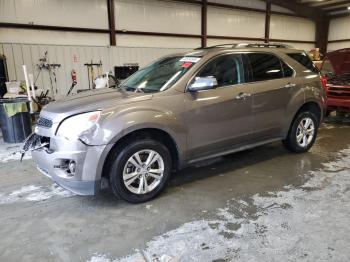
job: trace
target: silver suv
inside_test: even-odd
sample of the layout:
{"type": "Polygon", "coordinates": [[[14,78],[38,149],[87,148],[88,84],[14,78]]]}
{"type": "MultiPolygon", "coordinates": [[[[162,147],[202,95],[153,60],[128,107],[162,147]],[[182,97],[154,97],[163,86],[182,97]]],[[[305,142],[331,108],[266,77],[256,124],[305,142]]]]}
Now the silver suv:
{"type": "Polygon", "coordinates": [[[182,54],[176,54],[162,58],[135,73],[117,87],[89,91],[50,104],[42,110],[35,131],[27,140],[24,148],[32,150],[32,156],[40,171],[63,187],[81,195],[94,195],[101,189],[101,181],[107,179],[114,194],[127,201],[137,203],[152,199],[164,189],[172,171],[203,160],[243,150],[279,140],[290,150],[297,153],[307,152],[315,142],[318,128],[323,118],[325,107],[325,95],[319,73],[306,54],[302,51],[281,45],[247,44],[234,44],[209,47],[182,54]]]}

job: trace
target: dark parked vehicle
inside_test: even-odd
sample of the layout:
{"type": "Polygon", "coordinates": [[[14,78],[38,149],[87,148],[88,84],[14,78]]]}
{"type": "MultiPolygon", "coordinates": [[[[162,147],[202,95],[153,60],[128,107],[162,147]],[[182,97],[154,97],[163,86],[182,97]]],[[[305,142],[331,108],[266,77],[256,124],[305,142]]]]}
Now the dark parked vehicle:
{"type": "Polygon", "coordinates": [[[342,112],[340,113],[346,112],[350,113],[350,48],[335,51],[328,53],[322,64],[321,70],[322,74],[326,76],[327,82],[327,109],[328,113],[332,111],[342,112]]]}
{"type": "Polygon", "coordinates": [[[41,112],[39,121],[34,133],[28,140],[25,147],[34,149],[32,155],[40,171],[64,187],[76,193],[86,195],[96,194],[101,187],[101,179],[108,179],[113,193],[118,197],[134,203],[150,200],[159,194],[167,184],[171,171],[207,159],[251,148],[275,141],[281,141],[291,152],[302,153],[308,151],[315,142],[318,128],[323,118],[325,107],[325,94],[318,71],[304,52],[281,45],[249,44],[231,44],[198,49],[191,52],[167,56],[136,72],[115,89],[92,90],[48,105],[41,112]]]}

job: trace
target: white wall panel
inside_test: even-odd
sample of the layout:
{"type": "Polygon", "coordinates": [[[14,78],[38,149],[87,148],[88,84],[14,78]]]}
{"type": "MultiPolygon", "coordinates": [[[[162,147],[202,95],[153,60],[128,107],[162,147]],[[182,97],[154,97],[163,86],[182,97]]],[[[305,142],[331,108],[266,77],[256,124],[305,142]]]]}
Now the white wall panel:
{"type": "Polygon", "coordinates": [[[0,28],[0,42],[18,43],[35,44],[47,44],[70,45],[92,45],[109,46],[109,35],[102,33],[91,33],[69,32],[52,31],[42,30],[18,29],[0,28]]]}
{"type": "Polygon", "coordinates": [[[22,23],[26,24],[30,23],[46,25],[79,27],[94,28],[100,28],[104,29],[108,28],[107,1],[101,0],[21,0],[0,0],[0,22],[18,23],[22,23]]]}
{"type": "Polygon", "coordinates": [[[208,34],[211,35],[234,36],[239,37],[256,37],[260,38],[264,37],[265,14],[254,12],[248,12],[236,10],[229,10],[221,8],[208,7],[208,34]]]}
{"type": "Polygon", "coordinates": [[[315,48],[315,44],[303,43],[291,43],[290,43],[287,42],[282,44],[286,44],[292,46],[294,48],[307,51],[311,51],[310,50],[315,48]]]}
{"type": "Polygon", "coordinates": [[[154,48],[145,48],[123,47],[115,47],[111,49],[111,62],[113,66],[121,66],[126,63],[138,63],[142,67],[157,59],[166,55],[186,52],[190,50],[184,49],[154,48]]]}
{"type": "Polygon", "coordinates": [[[333,51],[345,48],[350,48],[350,41],[345,42],[331,43],[328,43],[327,51],[333,51]]]}
{"type": "Polygon", "coordinates": [[[266,7],[266,5],[264,1],[258,0],[243,0],[245,1],[239,0],[208,0],[208,2],[220,3],[225,4],[239,6],[253,8],[260,9],[264,10],[266,7]]]}
{"type": "Polygon", "coordinates": [[[315,24],[313,21],[302,18],[286,16],[276,15],[272,15],[270,25],[270,38],[279,39],[292,40],[315,41],[315,24]]]}
{"type": "Polygon", "coordinates": [[[201,30],[200,28],[201,22],[201,10],[200,6],[196,5],[174,2],[151,0],[115,0],[115,16],[116,24],[119,30],[128,30],[172,33],[195,34],[200,34],[201,30]]]}
{"type": "Polygon", "coordinates": [[[329,36],[329,40],[349,39],[350,39],[350,17],[343,17],[345,18],[340,18],[334,19],[330,21],[329,36]]]}
{"type": "Polygon", "coordinates": [[[144,47],[153,47],[176,48],[198,48],[201,44],[201,40],[198,38],[185,38],[167,37],[149,36],[133,35],[129,35],[117,34],[117,46],[144,47]]]}
{"type": "Polygon", "coordinates": [[[255,41],[239,40],[235,40],[219,39],[207,39],[207,46],[219,45],[226,44],[244,43],[261,43],[264,41],[255,41]]]}

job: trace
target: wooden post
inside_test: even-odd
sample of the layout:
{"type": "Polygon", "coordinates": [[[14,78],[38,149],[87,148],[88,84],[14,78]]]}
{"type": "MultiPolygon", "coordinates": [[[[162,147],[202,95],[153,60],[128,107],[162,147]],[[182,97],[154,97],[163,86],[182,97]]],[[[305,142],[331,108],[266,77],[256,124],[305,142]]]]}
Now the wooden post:
{"type": "Polygon", "coordinates": [[[327,51],[328,40],[329,28],[330,21],[326,17],[326,19],[316,21],[316,37],[315,35],[316,48],[319,48],[321,53],[321,54],[326,55],[327,51]]]}
{"type": "Polygon", "coordinates": [[[203,48],[207,46],[207,0],[202,0],[201,18],[201,47],[203,48]]]}
{"type": "Polygon", "coordinates": [[[115,22],[114,11],[115,7],[114,4],[114,0],[107,0],[107,1],[108,21],[109,25],[110,45],[112,46],[116,46],[116,33],[115,22]]]}
{"type": "Polygon", "coordinates": [[[269,43],[270,39],[270,28],[271,12],[271,2],[267,1],[266,4],[265,21],[265,35],[264,40],[265,38],[265,43],[269,43]]]}

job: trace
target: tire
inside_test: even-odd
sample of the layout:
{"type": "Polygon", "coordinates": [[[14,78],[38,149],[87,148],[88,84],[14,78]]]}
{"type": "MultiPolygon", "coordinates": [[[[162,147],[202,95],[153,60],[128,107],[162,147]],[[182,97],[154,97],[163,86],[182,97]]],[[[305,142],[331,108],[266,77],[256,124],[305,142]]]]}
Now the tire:
{"type": "Polygon", "coordinates": [[[116,150],[114,154],[110,159],[110,163],[109,178],[112,191],[115,196],[131,203],[140,203],[148,201],[160,194],[165,187],[169,179],[171,173],[172,159],[169,150],[160,142],[150,139],[145,139],[137,141],[130,141],[124,146],[120,150],[116,150]],[[147,168],[147,159],[153,155],[157,160],[147,168]],[[163,171],[162,175],[160,175],[162,169],[163,171]],[[138,159],[135,154],[139,155],[138,159]],[[158,158],[156,154],[160,156],[158,158]],[[128,186],[127,184],[131,182],[128,186]]]}
{"type": "Polygon", "coordinates": [[[313,145],[316,139],[319,125],[317,118],[312,112],[304,111],[299,113],[295,119],[294,119],[290,128],[287,136],[283,143],[286,148],[292,152],[297,153],[303,153],[308,151],[313,145]],[[301,123],[304,127],[308,125],[307,124],[306,119],[313,121],[310,124],[309,128],[301,130],[299,126],[301,123]],[[313,124],[313,133],[312,138],[310,138],[311,128],[313,124]],[[297,136],[302,138],[299,142],[297,136]]]}

